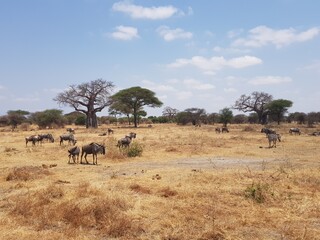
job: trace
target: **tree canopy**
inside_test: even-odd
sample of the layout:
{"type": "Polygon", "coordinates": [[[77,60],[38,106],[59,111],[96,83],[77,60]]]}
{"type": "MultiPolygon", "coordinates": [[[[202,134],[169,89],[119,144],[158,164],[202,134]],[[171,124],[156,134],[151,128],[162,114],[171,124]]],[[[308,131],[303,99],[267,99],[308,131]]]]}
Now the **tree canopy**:
{"type": "Polygon", "coordinates": [[[282,99],[278,99],[270,102],[267,106],[269,116],[274,120],[277,121],[278,125],[279,125],[281,120],[284,116],[284,115],[288,110],[288,108],[292,107],[293,102],[289,100],[282,99]]]}
{"type": "Polygon", "coordinates": [[[251,93],[251,95],[241,95],[241,97],[236,101],[234,106],[232,107],[235,109],[245,112],[253,112],[257,113],[259,123],[264,124],[266,123],[267,119],[268,110],[267,108],[267,104],[271,102],[273,99],[272,95],[269,94],[264,92],[258,92],[254,91],[256,92],[251,93]]]}
{"type": "Polygon", "coordinates": [[[101,112],[109,104],[108,99],[114,87],[113,83],[106,81],[102,79],[98,79],[92,81],[88,83],[84,83],[77,85],[71,85],[68,90],[58,94],[53,100],[63,105],[67,105],[73,108],[77,111],[84,113],[86,116],[86,126],[87,128],[91,127],[96,128],[98,127],[96,112],[101,112]]]}
{"type": "Polygon", "coordinates": [[[137,127],[138,123],[138,117],[141,112],[144,106],[148,106],[153,108],[156,107],[161,107],[163,103],[156,97],[154,92],[148,89],[142,88],[138,86],[137,87],[133,87],[126,89],[121,90],[112,96],[110,98],[110,105],[109,110],[113,111],[120,112],[126,115],[132,114],[134,118],[134,126],[137,127]]]}
{"type": "Polygon", "coordinates": [[[221,110],[220,109],[219,115],[220,113],[220,123],[221,121],[226,128],[227,126],[227,125],[229,122],[230,124],[233,118],[233,114],[232,112],[229,108],[225,108],[221,110]]]}

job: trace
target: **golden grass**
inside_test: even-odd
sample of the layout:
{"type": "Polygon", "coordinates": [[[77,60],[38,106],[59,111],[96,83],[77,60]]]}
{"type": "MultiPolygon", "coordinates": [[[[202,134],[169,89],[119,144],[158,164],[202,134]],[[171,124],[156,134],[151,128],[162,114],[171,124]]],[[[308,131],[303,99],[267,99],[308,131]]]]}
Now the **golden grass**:
{"type": "MultiPolygon", "coordinates": [[[[1,129],[0,148],[1,175],[0,182],[0,239],[251,239],[320,239],[320,157],[319,148],[320,138],[307,135],[315,129],[302,128],[302,136],[289,135],[288,130],[291,125],[274,126],[282,135],[283,141],[277,144],[277,148],[269,149],[265,135],[260,133],[261,125],[231,125],[229,134],[215,134],[215,126],[204,126],[196,128],[190,126],[154,125],[154,128],[141,127],[137,129],[125,128],[114,128],[114,135],[102,137],[98,135],[110,126],[103,126],[99,129],[88,130],[83,128],[75,129],[79,147],[92,141],[107,144],[107,155],[98,155],[98,165],[68,164],[68,144],[59,145],[58,137],[64,130],[43,130],[10,132],[5,129],[1,129]],[[116,140],[134,130],[138,135],[134,142],[143,147],[142,156],[128,158],[116,146],[116,140]],[[24,137],[39,132],[51,132],[56,139],[56,143],[44,143],[38,146],[25,146],[24,137]]],[[[92,163],[90,154],[87,160],[92,163]]]]}

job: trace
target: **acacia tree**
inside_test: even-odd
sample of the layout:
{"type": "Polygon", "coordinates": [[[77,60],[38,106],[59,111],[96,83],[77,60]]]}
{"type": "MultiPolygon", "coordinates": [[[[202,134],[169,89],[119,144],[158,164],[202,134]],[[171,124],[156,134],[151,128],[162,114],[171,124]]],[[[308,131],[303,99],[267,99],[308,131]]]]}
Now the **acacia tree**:
{"type": "Polygon", "coordinates": [[[155,96],[155,93],[148,89],[143,88],[139,87],[133,87],[121,90],[117,93],[110,97],[110,105],[109,109],[116,110],[125,114],[132,113],[134,120],[134,126],[137,127],[138,123],[138,116],[143,110],[143,106],[156,107],[161,107],[163,103],[155,96]]]}
{"type": "Polygon", "coordinates": [[[110,94],[114,87],[113,83],[106,81],[102,79],[98,79],[92,81],[88,83],[83,83],[79,85],[71,85],[68,90],[58,94],[53,100],[63,105],[67,105],[75,109],[75,111],[81,112],[86,115],[86,126],[87,128],[91,127],[96,128],[98,127],[96,112],[101,112],[104,108],[108,106],[108,98],[110,94]]]}
{"type": "Polygon", "coordinates": [[[219,115],[220,113],[220,120],[223,124],[224,127],[227,127],[227,125],[229,122],[230,124],[233,118],[233,114],[232,112],[229,108],[225,108],[221,110],[220,109],[219,115]]]}
{"type": "Polygon", "coordinates": [[[279,125],[281,120],[284,116],[284,115],[288,110],[289,107],[292,107],[293,102],[289,100],[282,99],[278,99],[270,102],[267,106],[267,108],[269,112],[270,117],[274,119],[278,124],[279,125]]]}
{"type": "Polygon", "coordinates": [[[245,112],[254,112],[257,114],[259,123],[264,124],[266,123],[267,119],[268,110],[267,108],[267,104],[271,102],[273,99],[272,95],[268,94],[264,92],[257,92],[255,91],[248,96],[246,95],[241,95],[241,97],[236,101],[234,106],[232,107],[235,109],[245,112]]]}

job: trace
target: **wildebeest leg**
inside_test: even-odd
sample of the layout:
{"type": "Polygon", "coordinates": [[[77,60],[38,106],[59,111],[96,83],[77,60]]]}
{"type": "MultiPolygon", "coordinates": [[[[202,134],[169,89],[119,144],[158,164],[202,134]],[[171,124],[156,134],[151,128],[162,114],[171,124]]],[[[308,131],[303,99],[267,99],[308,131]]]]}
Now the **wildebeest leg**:
{"type": "Polygon", "coordinates": [[[90,164],[89,163],[87,160],[87,154],[86,152],[84,157],[86,161],[86,164],[90,164]]]}

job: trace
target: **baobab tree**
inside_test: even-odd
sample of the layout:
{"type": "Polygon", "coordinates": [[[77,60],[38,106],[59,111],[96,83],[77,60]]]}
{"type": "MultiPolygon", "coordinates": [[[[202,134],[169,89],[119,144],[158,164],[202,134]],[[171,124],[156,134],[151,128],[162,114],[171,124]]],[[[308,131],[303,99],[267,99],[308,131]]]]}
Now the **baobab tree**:
{"type": "Polygon", "coordinates": [[[268,111],[267,104],[271,102],[273,99],[272,95],[262,92],[253,92],[250,96],[245,95],[241,95],[241,97],[236,101],[234,106],[232,107],[235,109],[245,112],[254,112],[257,114],[259,123],[263,124],[266,123],[267,119],[268,111]]]}
{"type": "Polygon", "coordinates": [[[52,99],[62,105],[67,105],[75,109],[75,111],[81,112],[86,115],[86,127],[98,128],[96,112],[101,112],[104,108],[108,106],[109,97],[114,87],[113,83],[106,81],[102,79],[98,79],[92,81],[88,83],[83,83],[79,85],[71,85],[68,90],[58,94],[56,98],[52,99]]]}

